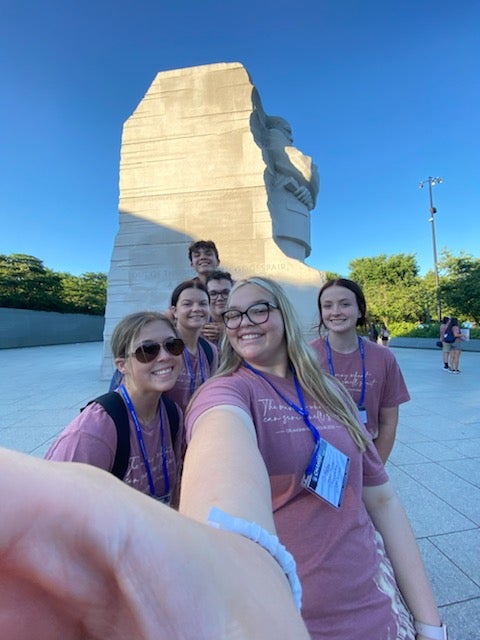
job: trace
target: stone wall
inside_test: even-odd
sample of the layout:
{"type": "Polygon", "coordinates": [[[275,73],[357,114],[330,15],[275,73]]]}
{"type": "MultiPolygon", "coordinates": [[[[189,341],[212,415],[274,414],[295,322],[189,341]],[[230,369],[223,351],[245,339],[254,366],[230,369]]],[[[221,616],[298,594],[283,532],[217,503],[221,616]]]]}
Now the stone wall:
{"type": "Polygon", "coordinates": [[[11,348],[102,341],[103,337],[104,317],[82,314],[65,314],[53,312],[5,308],[0,308],[0,348],[4,349],[11,348]]]}

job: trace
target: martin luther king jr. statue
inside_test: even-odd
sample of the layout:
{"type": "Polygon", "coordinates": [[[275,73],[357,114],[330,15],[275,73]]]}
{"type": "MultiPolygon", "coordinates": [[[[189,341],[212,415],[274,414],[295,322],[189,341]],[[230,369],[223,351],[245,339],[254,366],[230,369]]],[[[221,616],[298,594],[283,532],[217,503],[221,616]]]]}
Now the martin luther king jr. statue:
{"type": "Polygon", "coordinates": [[[251,275],[262,275],[273,278],[283,285],[296,307],[306,332],[314,333],[317,320],[316,298],[325,274],[304,264],[311,250],[310,215],[315,206],[319,185],[318,171],[311,158],[294,147],[290,125],[281,117],[267,115],[248,73],[240,63],[219,63],[158,73],[147,92],[123,127],[120,163],[119,227],[115,238],[108,283],[102,373],[107,379],[112,369],[109,342],[114,326],[125,314],[144,309],[166,310],[172,290],[180,282],[194,275],[188,260],[188,246],[193,240],[212,239],[218,248],[222,269],[230,272],[235,279],[251,275]]]}

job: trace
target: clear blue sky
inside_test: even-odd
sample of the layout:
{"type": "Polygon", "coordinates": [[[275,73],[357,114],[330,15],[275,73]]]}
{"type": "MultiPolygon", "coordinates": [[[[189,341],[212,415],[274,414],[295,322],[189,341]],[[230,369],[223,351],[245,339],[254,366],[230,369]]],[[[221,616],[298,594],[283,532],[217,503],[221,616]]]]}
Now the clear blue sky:
{"type": "Polygon", "coordinates": [[[336,0],[222,0],[84,0],[3,0],[0,9],[0,76],[2,80],[0,158],[0,253],[26,253],[40,258],[48,268],[78,274],[88,271],[108,271],[118,220],[118,168],[122,128],[159,71],[218,62],[240,62],[246,67],[260,93],[267,114],[284,116],[292,125],[295,146],[315,159],[322,182],[312,225],[312,253],[307,263],[317,268],[347,274],[350,259],[396,253],[415,253],[423,275],[434,266],[427,188],[420,192],[418,182],[430,176],[441,176],[445,182],[435,188],[437,248],[480,256],[480,99],[480,3],[470,0],[407,0],[403,2],[336,0]]]}

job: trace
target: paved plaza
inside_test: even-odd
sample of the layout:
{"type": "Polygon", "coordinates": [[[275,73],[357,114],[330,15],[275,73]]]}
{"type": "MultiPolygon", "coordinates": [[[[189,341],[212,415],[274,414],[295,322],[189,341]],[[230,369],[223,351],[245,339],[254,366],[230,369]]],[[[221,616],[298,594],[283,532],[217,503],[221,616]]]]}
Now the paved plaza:
{"type": "MultiPolygon", "coordinates": [[[[480,352],[462,352],[460,363],[461,375],[452,375],[442,370],[441,351],[403,348],[393,348],[405,376],[412,400],[401,407],[397,441],[386,468],[407,509],[424,558],[443,617],[450,627],[450,640],[474,640],[480,637],[480,352]]],[[[99,380],[102,343],[79,344],[0,350],[1,391],[0,418],[0,445],[41,457],[58,434],[88,401],[107,390],[109,382],[99,380]]]]}

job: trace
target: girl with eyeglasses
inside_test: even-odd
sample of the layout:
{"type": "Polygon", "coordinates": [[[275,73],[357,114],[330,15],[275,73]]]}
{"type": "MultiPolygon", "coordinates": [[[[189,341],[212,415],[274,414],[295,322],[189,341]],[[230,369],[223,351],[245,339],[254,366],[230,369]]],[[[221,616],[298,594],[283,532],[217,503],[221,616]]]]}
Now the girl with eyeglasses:
{"type": "Polygon", "coordinates": [[[422,640],[446,637],[413,533],[403,509],[369,435],[348,392],[336,378],[322,371],[314,354],[305,341],[293,307],[277,283],[263,277],[253,277],[234,284],[223,315],[228,342],[223,345],[219,372],[196,392],[186,415],[187,448],[179,511],[205,523],[212,503],[236,517],[228,530],[244,534],[246,516],[271,532],[276,531],[280,540],[295,559],[302,590],[302,614],[313,640],[387,640],[422,640]]]}
{"type": "Polygon", "coordinates": [[[168,392],[168,396],[172,399],[184,410],[194,393],[216,370],[218,366],[218,350],[216,346],[201,335],[202,329],[208,321],[210,314],[210,298],[206,286],[198,280],[188,280],[179,284],[172,293],[170,310],[175,320],[175,324],[178,335],[183,340],[185,347],[182,357],[182,367],[174,387],[168,392]]]}
{"type": "MultiPolygon", "coordinates": [[[[115,328],[111,338],[111,347],[116,367],[122,375],[122,380],[116,391],[123,401],[128,419],[130,448],[127,467],[123,479],[125,483],[167,504],[178,503],[178,485],[184,446],[183,415],[177,406],[175,414],[167,409],[162,395],[174,386],[181,370],[184,345],[170,320],[162,313],[145,311],[132,314],[121,320],[115,328]],[[175,415],[176,421],[173,439],[170,415],[175,415]]],[[[113,469],[119,444],[114,420],[100,403],[93,401],[68,425],[51,447],[45,457],[50,460],[84,462],[108,471],[113,469]]]]}

